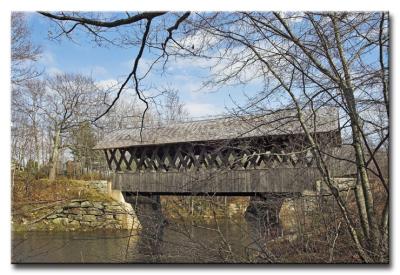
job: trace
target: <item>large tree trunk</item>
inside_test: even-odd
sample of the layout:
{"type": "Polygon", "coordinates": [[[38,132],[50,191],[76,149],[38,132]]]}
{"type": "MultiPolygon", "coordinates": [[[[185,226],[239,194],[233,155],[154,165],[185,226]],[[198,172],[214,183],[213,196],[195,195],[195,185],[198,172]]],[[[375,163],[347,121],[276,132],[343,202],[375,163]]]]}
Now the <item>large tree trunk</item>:
{"type": "Polygon", "coordinates": [[[56,129],[54,136],[53,142],[52,155],[50,161],[50,165],[49,180],[55,180],[56,176],[58,160],[59,160],[59,150],[61,137],[60,134],[61,134],[59,129],[56,129]]]}

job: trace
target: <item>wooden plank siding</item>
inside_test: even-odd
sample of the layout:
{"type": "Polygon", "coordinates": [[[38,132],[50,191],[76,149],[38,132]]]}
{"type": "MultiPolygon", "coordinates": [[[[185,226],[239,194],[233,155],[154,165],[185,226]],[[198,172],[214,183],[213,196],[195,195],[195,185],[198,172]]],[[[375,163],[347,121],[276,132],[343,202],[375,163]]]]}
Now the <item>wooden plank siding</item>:
{"type": "Polygon", "coordinates": [[[113,189],[117,189],[123,192],[153,193],[156,194],[216,194],[220,193],[229,194],[249,194],[270,192],[285,193],[291,193],[302,192],[305,190],[315,190],[315,183],[320,177],[319,173],[316,168],[312,167],[306,168],[283,168],[265,169],[213,171],[209,170],[171,172],[148,172],[144,173],[118,172],[114,173],[113,180],[113,189]]]}

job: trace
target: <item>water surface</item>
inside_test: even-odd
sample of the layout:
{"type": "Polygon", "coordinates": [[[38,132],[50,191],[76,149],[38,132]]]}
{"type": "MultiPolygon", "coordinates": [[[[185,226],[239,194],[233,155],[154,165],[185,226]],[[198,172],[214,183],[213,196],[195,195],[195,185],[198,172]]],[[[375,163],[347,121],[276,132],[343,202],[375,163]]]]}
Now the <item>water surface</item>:
{"type": "Polygon", "coordinates": [[[153,262],[164,263],[212,263],[235,262],[251,262],[268,261],[268,251],[266,251],[266,233],[253,223],[243,218],[238,220],[223,219],[217,222],[176,224],[172,222],[156,234],[142,230],[106,232],[37,232],[13,233],[12,242],[12,263],[149,263],[153,262]]]}

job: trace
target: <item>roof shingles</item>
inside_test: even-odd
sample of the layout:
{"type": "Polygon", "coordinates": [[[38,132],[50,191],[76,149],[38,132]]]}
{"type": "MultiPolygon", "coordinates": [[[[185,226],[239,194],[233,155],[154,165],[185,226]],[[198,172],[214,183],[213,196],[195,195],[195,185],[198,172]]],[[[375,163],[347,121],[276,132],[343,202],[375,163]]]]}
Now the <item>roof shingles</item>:
{"type": "MultiPolygon", "coordinates": [[[[229,139],[255,137],[273,135],[286,135],[303,133],[294,110],[281,110],[269,114],[254,116],[242,116],[226,117],[177,123],[159,127],[143,128],[142,134],[143,138],[141,142],[140,137],[140,128],[123,129],[114,131],[105,135],[104,139],[97,144],[93,149],[106,149],[159,144],[166,144],[188,142],[196,142],[212,140],[225,140],[229,139]]],[[[321,108],[316,113],[316,127],[315,132],[326,132],[339,131],[338,110],[331,108],[321,108]]],[[[305,111],[306,122],[309,128],[313,130],[313,117],[310,111],[305,111]]]]}

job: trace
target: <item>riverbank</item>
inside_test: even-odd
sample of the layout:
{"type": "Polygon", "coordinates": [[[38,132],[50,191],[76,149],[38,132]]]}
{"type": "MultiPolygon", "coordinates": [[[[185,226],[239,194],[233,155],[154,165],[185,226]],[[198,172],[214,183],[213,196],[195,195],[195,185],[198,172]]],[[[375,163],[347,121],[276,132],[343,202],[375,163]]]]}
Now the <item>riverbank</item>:
{"type": "Polygon", "coordinates": [[[113,200],[108,192],[108,186],[107,181],[87,181],[63,179],[51,182],[45,179],[25,181],[21,177],[14,180],[13,191],[12,218],[12,230],[20,232],[27,231],[94,231],[98,230],[109,231],[137,228],[139,224],[131,206],[125,202],[113,200]]]}

